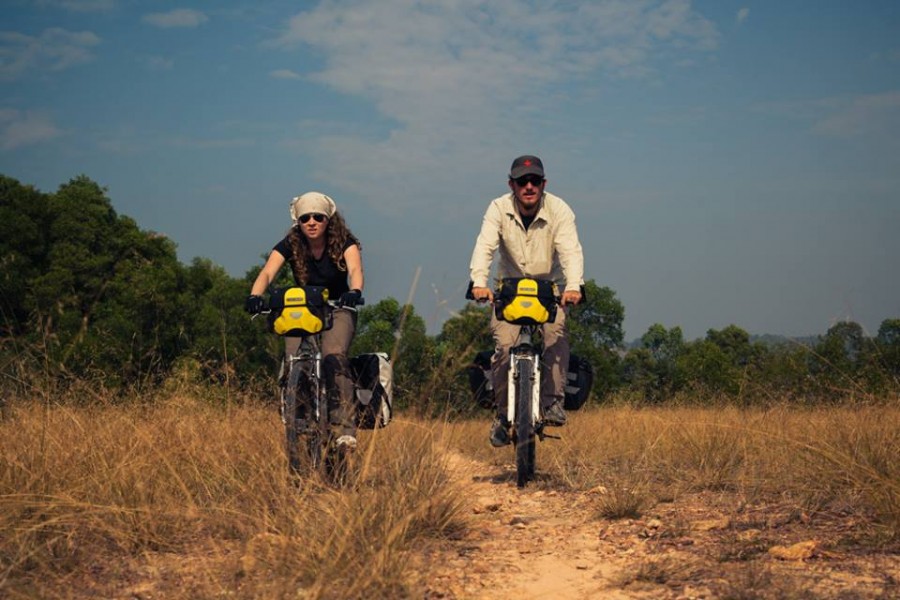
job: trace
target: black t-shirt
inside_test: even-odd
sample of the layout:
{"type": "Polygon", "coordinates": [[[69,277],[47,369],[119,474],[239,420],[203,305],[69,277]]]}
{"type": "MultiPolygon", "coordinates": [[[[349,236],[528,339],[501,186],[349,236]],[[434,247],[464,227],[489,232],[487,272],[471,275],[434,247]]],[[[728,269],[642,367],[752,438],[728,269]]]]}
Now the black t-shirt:
{"type": "Polygon", "coordinates": [[[536,215],[527,216],[523,215],[520,215],[522,220],[523,225],[526,231],[527,231],[536,218],[536,215]]]}
{"type": "MultiPolygon", "coordinates": [[[[329,297],[336,299],[344,292],[349,291],[348,272],[339,270],[337,266],[326,251],[319,260],[309,257],[307,264],[307,285],[328,287],[329,297]]],[[[293,259],[293,253],[290,243],[288,235],[272,249],[278,252],[290,263],[293,259]]],[[[344,246],[343,251],[359,242],[350,236],[344,246]]],[[[300,282],[295,282],[300,286],[300,282]]]]}

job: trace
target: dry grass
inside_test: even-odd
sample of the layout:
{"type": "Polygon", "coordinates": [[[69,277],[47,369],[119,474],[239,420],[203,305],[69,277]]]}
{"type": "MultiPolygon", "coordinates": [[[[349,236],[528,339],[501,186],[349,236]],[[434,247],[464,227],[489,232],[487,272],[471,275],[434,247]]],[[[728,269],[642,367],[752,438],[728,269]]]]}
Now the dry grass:
{"type": "MultiPolygon", "coordinates": [[[[387,430],[362,433],[347,488],[335,489],[312,477],[290,479],[282,447],[282,429],[275,408],[206,400],[196,392],[178,388],[145,405],[137,402],[53,405],[38,401],[9,401],[0,415],[0,598],[152,597],[341,598],[423,596],[421,577],[414,567],[430,549],[467,528],[460,494],[449,476],[445,443],[481,460],[510,463],[513,452],[488,447],[488,418],[458,422],[397,419],[387,430]]],[[[757,570],[756,559],[776,538],[767,521],[837,516],[849,525],[847,545],[896,548],[900,533],[900,408],[884,406],[807,409],[661,408],[603,408],[573,414],[560,439],[538,443],[538,487],[587,491],[598,519],[636,518],[692,494],[728,495],[728,526],[718,532],[720,560],[739,567],[718,591],[721,597],[763,597],[769,572],[757,570]],[[762,530],[762,541],[740,535],[746,528],[762,530]]],[[[672,585],[694,575],[653,556],[628,576],[632,584],[672,585]]],[[[688,513],[663,521],[654,539],[681,539],[695,524],[688,513]]]]}
{"type": "MultiPolygon", "coordinates": [[[[900,407],[882,406],[749,409],[730,408],[597,408],[570,415],[570,424],[560,430],[563,440],[548,440],[538,444],[538,472],[545,474],[543,484],[577,490],[601,490],[597,502],[597,513],[608,518],[635,516],[660,501],[670,501],[686,493],[721,492],[735,495],[744,504],[777,503],[780,509],[805,514],[827,512],[854,517],[869,525],[870,543],[896,543],[900,536],[900,407]]],[[[457,448],[488,461],[508,462],[512,452],[491,450],[487,444],[488,425],[487,420],[457,423],[452,437],[457,448]]]]}
{"type": "Polygon", "coordinates": [[[415,595],[417,579],[407,560],[411,550],[463,528],[457,499],[449,485],[443,455],[436,446],[442,425],[396,421],[388,430],[362,433],[348,488],[334,489],[311,476],[299,483],[289,477],[282,447],[282,428],[275,409],[250,406],[213,405],[190,395],[173,395],[150,406],[135,405],[75,408],[23,402],[8,406],[0,423],[0,596],[15,598],[119,597],[148,595],[171,598],[220,596],[318,598],[399,597],[415,595]]]}

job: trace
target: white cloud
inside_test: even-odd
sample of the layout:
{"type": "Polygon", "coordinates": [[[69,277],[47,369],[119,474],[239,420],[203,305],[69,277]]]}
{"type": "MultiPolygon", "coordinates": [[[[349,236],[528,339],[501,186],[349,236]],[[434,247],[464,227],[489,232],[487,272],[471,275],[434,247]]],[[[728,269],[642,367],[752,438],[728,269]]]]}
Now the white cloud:
{"type": "Polygon", "coordinates": [[[692,10],[688,0],[615,0],[585,3],[523,3],[517,0],[459,0],[441,3],[418,3],[406,0],[327,2],[291,18],[282,34],[270,43],[287,51],[307,52],[310,47],[325,60],[322,69],[306,77],[339,91],[370,100],[394,128],[383,140],[367,140],[354,135],[317,139],[315,163],[320,168],[319,176],[337,181],[366,197],[373,184],[391,187],[390,181],[418,181],[420,188],[405,186],[405,197],[433,197],[434,178],[421,176],[431,172],[451,179],[470,168],[475,169],[513,144],[520,146],[510,131],[527,120],[556,118],[570,84],[588,85],[606,78],[638,78],[652,76],[672,64],[685,64],[695,54],[716,49],[719,35],[711,22],[692,10]],[[450,161],[459,167],[452,174],[443,165],[450,161]]]}
{"type": "Polygon", "coordinates": [[[277,79],[301,79],[301,76],[295,72],[289,69],[278,69],[270,72],[270,76],[277,79]]]}
{"type": "Polygon", "coordinates": [[[814,124],[813,131],[820,134],[838,137],[853,137],[863,135],[887,136],[895,139],[900,133],[900,91],[896,90],[878,94],[862,95],[830,102],[835,108],[814,124]]]}
{"type": "Polygon", "coordinates": [[[237,137],[233,138],[205,139],[180,136],[166,140],[171,146],[202,149],[211,149],[234,148],[251,147],[257,144],[256,139],[250,138],[243,138],[237,137]]]}
{"type": "Polygon", "coordinates": [[[117,7],[117,0],[38,0],[37,6],[46,6],[57,7],[76,12],[100,12],[109,11],[117,7]]]}
{"type": "Polygon", "coordinates": [[[46,141],[60,136],[63,132],[56,126],[48,115],[28,111],[24,112],[14,109],[0,109],[0,149],[9,150],[46,141]]]}
{"type": "Polygon", "coordinates": [[[90,61],[94,58],[90,48],[101,43],[100,37],[89,31],[74,32],[59,28],[49,28],[36,37],[16,32],[0,32],[0,79],[12,80],[32,69],[42,69],[57,71],[90,61]]]}
{"type": "Polygon", "coordinates": [[[739,24],[745,22],[748,17],[751,10],[747,7],[742,7],[737,13],[736,20],[739,24]]]}
{"type": "Polygon", "coordinates": [[[151,25],[162,28],[192,28],[197,27],[209,20],[208,17],[202,12],[191,9],[177,9],[163,13],[152,13],[146,14],[142,17],[142,21],[151,25]]]}
{"type": "Polygon", "coordinates": [[[150,70],[157,71],[164,71],[171,70],[174,66],[174,60],[172,59],[160,56],[150,56],[145,59],[145,64],[150,70]]]}

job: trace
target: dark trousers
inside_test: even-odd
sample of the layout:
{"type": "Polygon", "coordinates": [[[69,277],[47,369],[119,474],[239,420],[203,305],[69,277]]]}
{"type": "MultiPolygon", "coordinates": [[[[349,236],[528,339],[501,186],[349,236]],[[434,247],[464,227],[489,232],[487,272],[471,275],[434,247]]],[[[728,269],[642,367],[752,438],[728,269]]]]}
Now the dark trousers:
{"type": "MultiPolygon", "coordinates": [[[[323,358],[323,369],[328,389],[338,392],[329,398],[330,419],[338,435],[348,434],[355,435],[356,430],[354,418],[354,384],[348,356],[349,348],[355,334],[357,315],[355,311],[335,309],[333,315],[333,326],[322,333],[321,350],[323,358]]],[[[301,338],[285,337],[285,356],[294,355],[300,347],[301,338]]]]}

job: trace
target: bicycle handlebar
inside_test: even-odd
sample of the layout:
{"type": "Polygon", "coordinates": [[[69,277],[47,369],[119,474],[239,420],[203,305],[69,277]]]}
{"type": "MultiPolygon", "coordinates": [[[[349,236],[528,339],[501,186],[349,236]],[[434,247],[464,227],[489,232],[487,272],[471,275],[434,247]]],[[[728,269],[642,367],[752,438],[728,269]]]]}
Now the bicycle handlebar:
{"type": "MultiPolygon", "coordinates": [[[[490,302],[491,305],[496,305],[498,301],[496,295],[499,290],[494,290],[494,299],[489,301],[488,299],[475,299],[473,292],[474,282],[470,280],[468,284],[465,296],[466,299],[475,301],[479,303],[486,303],[490,302]]],[[[562,295],[554,296],[555,304],[561,305],[562,295]]],[[[582,290],[582,297],[584,297],[584,293],[582,290]]]]}
{"type": "MultiPolygon", "coordinates": [[[[349,310],[354,310],[357,306],[361,306],[365,305],[365,300],[361,297],[358,301],[354,307],[345,306],[338,300],[329,300],[326,302],[330,307],[335,308],[343,308],[349,310]]],[[[264,306],[263,310],[261,310],[259,314],[269,314],[272,310],[267,302],[264,306]]]]}
{"type": "MultiPolygon", "coordinates": [[[[342,308],[348,310],[356,310],[357,307],[365,305],[365,299],[362,296],[353,307],[343,305],[339,300],[329,300],[325,302],[332,308],[342,308]]],[[[260,315],[266,315],[271,314],[272,310],[268,303],[268,299],[265,299],[262,310],[255,314],[251,315],[251,320],[260,315]]]]}

